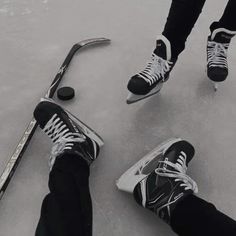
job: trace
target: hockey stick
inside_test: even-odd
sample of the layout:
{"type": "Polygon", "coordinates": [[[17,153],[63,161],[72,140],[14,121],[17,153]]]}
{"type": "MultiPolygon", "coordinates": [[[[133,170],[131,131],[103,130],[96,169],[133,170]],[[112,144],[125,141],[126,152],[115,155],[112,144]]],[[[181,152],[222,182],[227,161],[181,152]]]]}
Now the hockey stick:
{"type": "MultiPolygon", "coordinates": [[[[2,197],[20,161],[36,129],[38,124],[34,118],[32,118],[19,142],[0,177],[0,201],[2,197]]],[[[110,42],[110,40],[105,38],[97,38],[93,39],[90,39],[82,41],[76,44],[72,47],[60,68],[48,90],[45,96],[45,98],[52,98],[68,67],[73,57],[77,51],[83,47],[90,45],[102,43],[106,43],[110,42]]]]}

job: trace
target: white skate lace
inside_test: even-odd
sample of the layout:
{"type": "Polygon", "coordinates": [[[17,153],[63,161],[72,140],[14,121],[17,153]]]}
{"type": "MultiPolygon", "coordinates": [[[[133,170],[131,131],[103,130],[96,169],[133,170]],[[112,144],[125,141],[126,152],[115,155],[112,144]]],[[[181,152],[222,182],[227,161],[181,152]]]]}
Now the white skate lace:
{"type": "Polygon", "coordinates": [[[195,193],[199,192],[198,191],[197,183],[186,174],[187,169],[186,162],[186,154],[183,152],[180,153],[183,155],[179,155],[179,157],[176,164],[166,160],[162,161],[160,161],[158,162],[163,164],[163,167],[157,167],[155,171],[157,175],[164,177],[172,178],[176,179],[173,181],[177,182],[181,182],[183,183],[179,185],[183,187],[184,187],[185,190],[191,190],[195,193]],[[171,167],[175,170],[169,170],[167,167],[166,169],[167,166],[171,167]]]}
{"type": "Polygon", "coordinates": [[[219,43],[211,41],[208,41],[207,53],[208,55],[208,63],[209,67],[219,67],[226,68],[228,67],[227,62],[227,50],[229,46],[229,43],[219,43]]]}
{"type": "Polygon", "coordinates": [[[63,122],[57,115],[58,114],[54,114],[50,120],[47,123],[43,129],[46,134],[52,139],[53,143],[54,143],[52,148],[51,153],[49,160],[49,164],[50,168],[52,168],[57,156],[63,152],[64,150],[68,150],[72,149],[73,146],[75,142],[76,142],[80,143],[85,141],[85,137],[83,134],[75,133],[70,132],[66,125],[63,122]]]}
{"type": "Polygon", "coordinates": [[[151,85],[156,82],[160,80],[164,81],[166,79],[165,76],[166,72],[169,72],[173,63],[174,62],[167,61],[153,53],[151,59],[150,63],[149,61],[145,69],[141,72],[138,75],[151,85]]]}

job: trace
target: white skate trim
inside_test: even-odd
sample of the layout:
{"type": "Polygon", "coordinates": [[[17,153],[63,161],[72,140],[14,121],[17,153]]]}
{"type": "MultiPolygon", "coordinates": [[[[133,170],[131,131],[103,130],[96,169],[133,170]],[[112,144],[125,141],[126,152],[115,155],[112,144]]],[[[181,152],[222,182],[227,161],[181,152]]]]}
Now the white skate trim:
{"type": "Polygon", "coordinates": [[[147,206],[146,205],[146,180],[145,178],[142,182],[141,180],[141,188],[142,202],[143,207],[147,206]]]}
{"type": "Polygon", "coordinates": [[[116,184],[119,190],[124,191],[129,193],[133,193],[135,186],[141,181],[145,178],[153,171],[154,171],[156,167],[158,162],[162,156],[171,145],[177,142],[183,140],[180,138],[172,138],[157,146],[157,147],[147,154],[139,161],[129,169],[117,180],[116,184]]]}
{"type": "Polygon", "coordinates": [[[131,104],[139,101],[149,97],[159,92],[161,89],[163,85],[163,82],[159,82],[156,87],[151,90],[148,94],[144,95],[138,95],[131,93],[129,93],[127,98],[126,100],[127,104],[131,104]]]}
{"type": "Polygon", "coordinates": [[[171,45],[169,40],[163,35],[159,35],[157,38],[157,40],[161,40],[165,43],[166,47],[167,61],[170,61],[172,56],[171,53],[171,45]]]}
{"type": "Polygon", "coordinates": [[[211,36],[211,40],[215,40],[214,39],[217,33],[222,32],[224,32],[228,34],[235,35],[236,35],[236,31],[231,31],[224,28],[217,28],[219,29],[215,29],[212,33],[211,36]]]}
{"type": "Polygon", "coordinates": [[[182,197],[183,193],[181,194],[176,198],[172,201],[170,199],[172,199],[172,196],[169,198],[168,202],[159,208],[158,207],[158,212],[160,212],[163,208],[167,207],[169,217],[170,215],[170,205],[171,205],[176,202],[182,197]]]}
{"type": "Polygon", "coordinates": [[[155,200],[151,201],[149,201],[149,204],[155,204],[164,194],[163,192],[161,195],[157,196],[157,198],[155,200]]]}
{"type": "Polygon", "coordinates": [[[72,120],[79,125],[82,130],[82,132],[86,135],[91,139],[98,143],[99,147],[102,147],[104,144],[104,142],[100,135],[99,135],[92,129],[76,117],[68,111],[66,111],[70,118],[72,120]]]}
{"type": "MultiPolygon", "coordinates": [[[[98,144],[101,148],[104,144],[104,142],[100,135],[99,135],[91,128],[67,110],[64,107],[63,109],[68,115],[70,119],[79,125],[82,130],[82,132],[86,135],[91,139],[98,143],[98,144]]],[[[45,98],[41,98],[40,102],[41,101],[47,101],[56,104],[60,106],[60,105],[56,103],[53,99],[45,98]]]]}

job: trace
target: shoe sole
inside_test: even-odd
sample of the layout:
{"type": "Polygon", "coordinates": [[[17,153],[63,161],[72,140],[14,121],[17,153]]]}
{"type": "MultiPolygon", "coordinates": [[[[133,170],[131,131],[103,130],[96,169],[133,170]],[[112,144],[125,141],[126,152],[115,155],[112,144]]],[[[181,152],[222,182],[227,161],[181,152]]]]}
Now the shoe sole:
{"type": "Polygon", "coordinates": [[[147,154],[140,160],[130,168],[116,181],[116,185],[119,190],[124,191],[129,193],[133,193],[133,191],[136,185],[148,175],[153,171],[154,171],[156,167],[158,162],[162,157],[164,152],[173,144],[177,142],[183,140],[180,138],[173,138],[164,142],[157,146],[157,147],[147,154]]]}

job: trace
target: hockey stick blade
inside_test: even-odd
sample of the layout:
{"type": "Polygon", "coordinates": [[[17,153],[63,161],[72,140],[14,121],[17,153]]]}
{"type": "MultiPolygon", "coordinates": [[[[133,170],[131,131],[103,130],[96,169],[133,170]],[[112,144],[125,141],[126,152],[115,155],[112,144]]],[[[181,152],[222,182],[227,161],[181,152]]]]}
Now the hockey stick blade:
{"type": "Polygon", "coordinates": [[[52,98],[60,82],[70,63],[70,62],[75,54],[78,50],[87,46],[92,45],[108,43],[110,42],[110,39],[102,38],[92,38],[94,39],[89,39],[81,41],[78,43],[74,44],[67,56],[60,68],[49,89],[48,90],[46,95],[44,96],[47,98],[52,98]]]}
{"type": "MultiPolygon", "coordinates": [[[[1,200],[10,181],[15,172],[16,169],[19,164],[26,149],[36,129],[38,124],[34,118],[32,118],[32,119],[29,123],[23,135],[15,149],[7,164],[0,177],[0,200],[1,200]]],[[[87,46],[95,44],[109,43],[110,41],[109,39],[103,38],[94,38],[92,39],[87,39],[73,45],[61,66],[50,86],[45,96],[47,98],[52,98],[64,75],[73,57],[78,50],[87,46]]]]}

